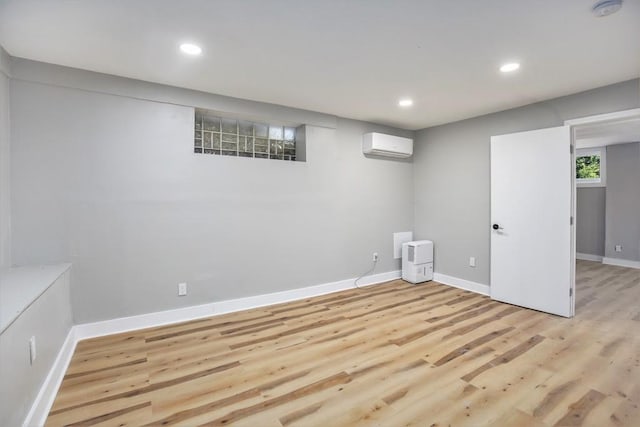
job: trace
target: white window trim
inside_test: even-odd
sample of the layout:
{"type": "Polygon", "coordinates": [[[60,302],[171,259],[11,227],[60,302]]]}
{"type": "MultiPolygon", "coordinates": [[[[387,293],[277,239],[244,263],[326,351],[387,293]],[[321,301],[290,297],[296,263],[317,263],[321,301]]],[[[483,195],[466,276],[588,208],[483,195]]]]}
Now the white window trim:
{"type": "Polygon", "coordinates": [[[592,178],[582,179],[576,178],[576,185],[578,188],[593,187],[606,187],[606,147],[593,147],[595,148],[576,149],[576,158],[584,156],[596,155],[600,156],[600,178],[592,178]]]}

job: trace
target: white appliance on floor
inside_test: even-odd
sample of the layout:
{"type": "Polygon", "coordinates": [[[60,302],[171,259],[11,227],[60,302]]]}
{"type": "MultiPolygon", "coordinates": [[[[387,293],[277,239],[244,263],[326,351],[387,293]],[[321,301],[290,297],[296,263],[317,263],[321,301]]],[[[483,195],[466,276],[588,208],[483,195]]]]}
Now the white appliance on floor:
{"type": "Polygon", "coordinates": [[[433,242],[428,240],[406,242],[402,246],[402,279],[415,284],[431,280],[433,279],[433,242]]]}

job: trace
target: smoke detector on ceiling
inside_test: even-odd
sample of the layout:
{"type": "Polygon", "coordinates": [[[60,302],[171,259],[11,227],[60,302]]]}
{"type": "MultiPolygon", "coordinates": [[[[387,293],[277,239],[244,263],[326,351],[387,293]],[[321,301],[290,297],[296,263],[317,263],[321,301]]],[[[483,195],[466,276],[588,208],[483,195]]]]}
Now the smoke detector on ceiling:
{"type": "Polygon", "coordinates": [[[596,2],[592,8],[592,12],[598,17],[603,17],[608,16],[618,11],[622,6],[623,0],[601,0],[596,2]]]}

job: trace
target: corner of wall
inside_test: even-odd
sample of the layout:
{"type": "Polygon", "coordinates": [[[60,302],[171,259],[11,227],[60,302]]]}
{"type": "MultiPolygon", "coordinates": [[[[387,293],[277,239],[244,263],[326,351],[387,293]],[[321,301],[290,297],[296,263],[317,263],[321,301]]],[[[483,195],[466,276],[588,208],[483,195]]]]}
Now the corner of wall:
{"type": "Polygon", "coordinates": [[[11,226],[10,183],[10,141],[11,137],[10,126],[10,107],[9,103],[10,87],[9,82],[11,74],[11,58],[7,52],[0,45],[0,268],[7,268],[12,265],[11,254],[11,226]]]}
{"type": "Polygon", "coordinates": [[[0,72],[5,74],[8,77],[12,76],[11,75],[11,57],[8,53],[3,47],[4,46],[0,45],[0,72]]]}

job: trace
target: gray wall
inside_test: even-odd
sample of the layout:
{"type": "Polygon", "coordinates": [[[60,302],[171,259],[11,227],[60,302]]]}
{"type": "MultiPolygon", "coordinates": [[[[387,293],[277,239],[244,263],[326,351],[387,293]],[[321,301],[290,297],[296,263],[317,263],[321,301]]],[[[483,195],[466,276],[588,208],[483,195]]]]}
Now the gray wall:
{"type": "MultiPolygon", "coordinates": [[[[74,70],[68,72],[83,78],[83,91],[28,81],[42,64],[20,61],[11,83],[12,169],[13,258],[16,264],[72,261],[72,298],[75,322],[89,322],[302,287],[356,277],[369,269],[374,250],[381,255],[376,273],[399,269],[399,262],[392,259],[392,233],[413,229],[413,166],[412,162],[365,158],[361,151],[361,134],[376,130],[410,137],[413,133],[350,120],[334,119],[335,128],[306,125],[307,162],[291,162],[192,154],[193,108],[85,90],[93,79],[102,92],[105,77],[119,87],[126,87],[131,81],[74,70]],[[189,296],[177,297],[177,282],[189,283],[189,296]]],[[[261,105],[265,117],[282,113],[261,105]]],[[[193,103],[208,102],[205,95],[198,94],[193,103]]],[[[193,93],[185,90],[182,103],[193,93]]],[[[158,94],[168,88],[156,85],[158,94]]],[[[58,76],[66,69],[56,67],[58,76]]]]}
{"type": "Polygon", "coordinates": [[[640,142],[607,146],[607,186],[606,209],[606,232],[605,253],[606,257],[636,261],[640,261],[640,142]],[[622,245],[622,252],[615,252],[615,245],[622,245]]]}
{"type": "Polygon", "coordinates": [[[54,362],[72,326],[72,317],[69,293],[69,270],[61,276],[16,319],[0,336],[0,426],[21,426],[54,362]],[[30,364],[28,343],[31,336],[36,336],[37,356],[33,364],[30,364]]]}
{"type": "Polygon", "coordinates": [[[605,240],[605,213],[606,187],[585,187],[577,189],[576,214],[576,252],[580,253],[600,256],[604,256],[605,240]]]}
{"type": "Polygon", "coordinates": [[[581,93],[484,116],[431,128],[417,132],[414,161],[415,213],[415,238],[434,240],[435,247],[434,268],[436,272],[484,284],[489,284],[490,214],[490,136],[562,125],[568,119],[640,107],[640,79],[629,81],[581,93]],[[477,268],[468,266],[469,255],[477,257],[477,268]]]}
{"type": "Polygon", "coordinates": [[[12,72],[17,79],[34,82],[38,82],[51,85],[74,88],[107,94],[118,95],[133,98],[201,108],[231,116],[238,115],[250,120],[283,122],[281,124],[298,124],[302,123],[323,127],[336,128],[337,119],[335,116],[322,113],[236,98],[152,83],[144,81],[124,78],[111,75],[76,69],[18,58],[12,58],[11,66],[12,72]]]}
{"type": "Polygon", "coordinates": [[[10,87],[9,83],[10,69],[10,58],[0,45],[0,269],[9,267],[11,264],[11,241],[10,208],[10,156],[9,97],[10,87]]]}

